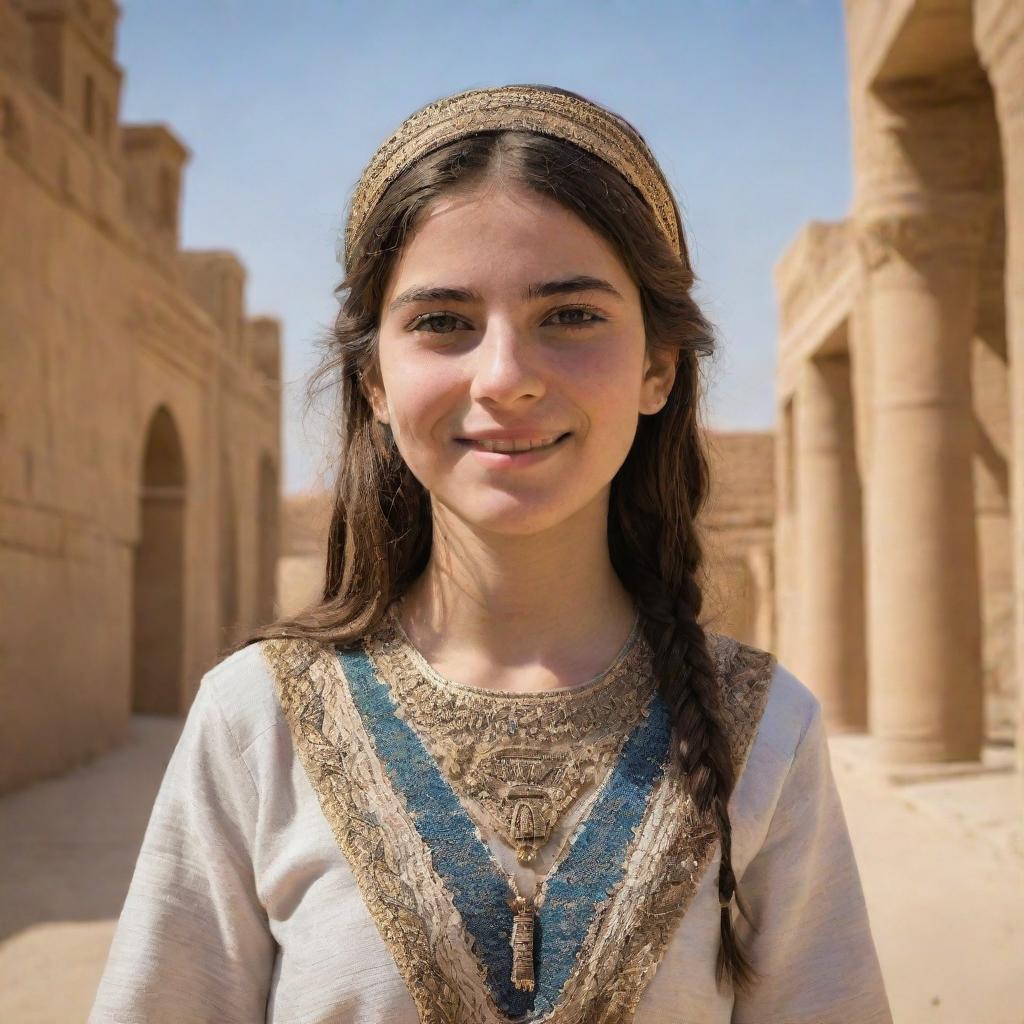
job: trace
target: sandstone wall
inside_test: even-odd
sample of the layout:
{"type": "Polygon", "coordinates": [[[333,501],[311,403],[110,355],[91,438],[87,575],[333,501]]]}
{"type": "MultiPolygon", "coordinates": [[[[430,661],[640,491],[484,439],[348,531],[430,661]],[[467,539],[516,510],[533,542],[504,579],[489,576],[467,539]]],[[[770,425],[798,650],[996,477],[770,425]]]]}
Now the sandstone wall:
{"type": "Polygon", "coordinates": [[[819,694],[832,728],[870,729],[884,758],[896,761],[978,759],[983,741],[1012,739],[1018,696],[1022,609],[1021,447],[1013,429],[1020,318],[1020,190],[1011,186],[1024,154],[1019,144],[1024,78],[1024,7],[1004,0],[897,0],[846,0],[855,192],[850,218],[838,224],[808,224],[780,260],[775,274],[780,306],[777,455],[780,482],[776,539],[780,653],[819,694]]]}
{"type": "MultiPolygon", "coordinates": [[[[0,333],[0,423],[0,572],[3,614],[0,790],[57,772],[117,741],[149,685],[162,687],[159,710],[182,711],[228,637],[272,607],[280,443],[277,322],[247,320],[238,289],[224,314],[261,335],[259,357],[195,296],[200,287],[177,246],[180,173],[188,152],[166,127],[116,125],[119,72],[112,55],[115,6],[98,4],[91,24],[75,4],[0,2],[0,25],[20,33],[20,45],[0,47],[0,333]],[[221,615],[226,534],[234,536],[237,601],[232,622],[221,615]]],[[[216,280],[219,258],[199,279],[216,280]]]]}

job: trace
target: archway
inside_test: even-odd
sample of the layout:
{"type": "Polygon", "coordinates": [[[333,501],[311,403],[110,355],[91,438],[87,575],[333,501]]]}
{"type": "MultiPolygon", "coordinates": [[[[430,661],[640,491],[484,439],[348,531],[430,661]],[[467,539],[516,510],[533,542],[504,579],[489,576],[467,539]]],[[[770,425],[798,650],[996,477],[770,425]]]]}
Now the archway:
{"type": "Polygon", "coordinates": [[[163,406],[153,415],[146,435],[140,485],[140,533],[134,556],[133,585],[132,709],[136,713],[177,714],[181,709],[184,633],[184,559],[186,480],[183,450],[172,414],[163,406]]]}

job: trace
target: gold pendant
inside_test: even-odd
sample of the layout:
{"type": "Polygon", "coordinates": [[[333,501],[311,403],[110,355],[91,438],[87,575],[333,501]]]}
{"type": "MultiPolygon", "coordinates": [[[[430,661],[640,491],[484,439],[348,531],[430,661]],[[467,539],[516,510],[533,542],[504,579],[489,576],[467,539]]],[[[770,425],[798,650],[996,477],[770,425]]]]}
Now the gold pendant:
{"type": "Polygon", "coordinates": [[[517,990],[526,991],[533,991],[535,986],[534,965],[534,937],[535,915],[533,903],[520,895],[509,901],[509,905],[515,914],[511,939],[513,956],[511,981],[517,990]]]}

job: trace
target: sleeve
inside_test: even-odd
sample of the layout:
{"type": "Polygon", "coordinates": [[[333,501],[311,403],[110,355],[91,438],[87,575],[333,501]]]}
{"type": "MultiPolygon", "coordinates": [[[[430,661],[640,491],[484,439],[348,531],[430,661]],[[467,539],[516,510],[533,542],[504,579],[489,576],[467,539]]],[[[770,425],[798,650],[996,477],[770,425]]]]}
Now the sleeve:
{"type": "Polygon", "coordinates": [[[798,745],[764,841],[739,881],[738,889],[754,926],[737,914],[736,933],[761,978],[747,994],[736,990],[732,1024],[893,1024],[869,922],[859,874],[834,777],[819,703],[815,702],[814,713],[798,745]]]}
{"type": "Polygon", "coordinates": [[[237,748],[207,675],[203,680],[161,782],[88,1024],[179,1024],[264,1022],[276,947],[256,891],[251,852],[258,804],[255,784],[237,748]]]}

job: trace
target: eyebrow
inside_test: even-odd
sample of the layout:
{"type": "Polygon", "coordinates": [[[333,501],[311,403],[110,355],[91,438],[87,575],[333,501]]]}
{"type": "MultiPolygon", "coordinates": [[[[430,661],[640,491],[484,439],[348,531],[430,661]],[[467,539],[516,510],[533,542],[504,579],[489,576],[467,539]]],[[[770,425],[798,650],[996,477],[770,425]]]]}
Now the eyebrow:
{"type": "MultiPolygon", "coordinates": [[[[621,294],[606,280],[586,275],[578,275],[568,278],[531,284],[520,295],[524,301],[584,291],[602,291],[622,300],[621,294]]],[[[482,301],[480,294],[470,289],[441,286],[416,286],[401,293],[389,305],[389,311],[394,311],[404,306],[420,302],[461,302],[465,303],[482,301]]]]}

